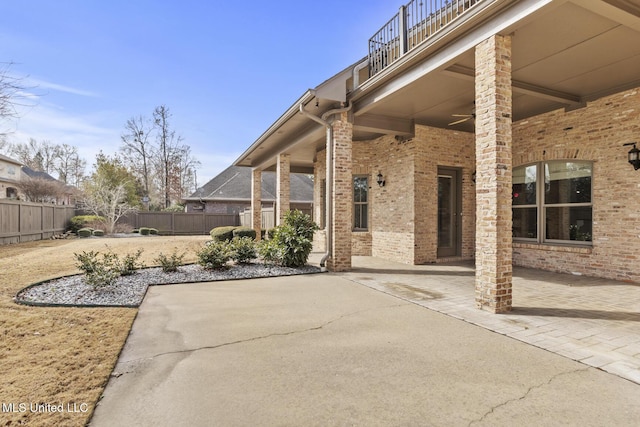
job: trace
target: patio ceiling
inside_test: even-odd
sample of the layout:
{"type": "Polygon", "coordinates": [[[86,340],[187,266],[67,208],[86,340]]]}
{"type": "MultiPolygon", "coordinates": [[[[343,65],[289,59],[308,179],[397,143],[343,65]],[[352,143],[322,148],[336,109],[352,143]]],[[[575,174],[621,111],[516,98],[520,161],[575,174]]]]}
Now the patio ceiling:
{"type": "MultiPolygon", "coordinates": [[[[516,1],[496,0],[488,14],[453,28],[440,38],[408,53],[403,58],[360,85],[349,97],[353,105],[354,140],[365,140],[383,134],[406,134],[405,130],[414,123],[467,132],[474,132],[473,120],[451,126],[456,114],[468,114],[473,111],[475,98],[474,77],[474,46],[498,30],[500,34],[512,34],[513,120],[517,121],[560,108],[575,109],[603,96],[640,86],[640,0],[524,0],[516,1]]],[[[307,110],[318,115],[337,105],[332,101],[320,100],[318,106],[312,92],[308,92],[238,160],[235,164],[267,169],[275,164],[274,156],[283,151],[291,154],[292,168],[297,171],[312,171],[314,154],[325,146],[325,128],[294,111],[300,103],[307,104],[307,110]]]]}

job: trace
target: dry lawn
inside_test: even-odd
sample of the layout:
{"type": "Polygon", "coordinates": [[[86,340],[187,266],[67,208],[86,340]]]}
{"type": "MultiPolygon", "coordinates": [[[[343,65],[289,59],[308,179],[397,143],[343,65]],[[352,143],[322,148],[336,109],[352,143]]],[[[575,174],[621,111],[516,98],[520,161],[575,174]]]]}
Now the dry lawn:
{"type": "Polygon", "coordinates": [[[58,308],[22,306],[14,303],[13,298],[19,290],[33,283],[60,276],[78,273],[74,253],[91,250],[106,251],[105,243],[117,254],[133,253],[139,248],[143,248],[142,260],[148,265],[156,264],[152,261],[160,252],[171,254],[176,247],[179,253],[186,252],[185,262],[195,262],[195,252],[210,237],[206,236],[81,239],[33,242],[0,247],[0,406],[0,425],[59,426],[84,426],[88,421],[116,362],[137,312],[134,308],[58,308]],[[37,412],[37,404],[64,405],[65,412],[37,412]],[[75,404],[78,412],[68,412],[75,404]],[[15,412],[9,412],[11,402],[15,412]]]}

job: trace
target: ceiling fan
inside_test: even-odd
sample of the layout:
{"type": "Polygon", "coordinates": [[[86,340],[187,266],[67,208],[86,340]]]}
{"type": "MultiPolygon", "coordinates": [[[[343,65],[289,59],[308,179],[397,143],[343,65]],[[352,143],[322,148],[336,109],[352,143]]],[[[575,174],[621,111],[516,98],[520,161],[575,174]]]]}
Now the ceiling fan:
{"type": "Polygon", "coordinates": [[[471,112],[470,114],[452,114],[452,117],[459,118],[461,119],[459,119],[454,121],[450,123],[447,125],[451,126],[463,123],[476,118],[475,107],[475,101],[474,103],[474,107],[471,112]]]}

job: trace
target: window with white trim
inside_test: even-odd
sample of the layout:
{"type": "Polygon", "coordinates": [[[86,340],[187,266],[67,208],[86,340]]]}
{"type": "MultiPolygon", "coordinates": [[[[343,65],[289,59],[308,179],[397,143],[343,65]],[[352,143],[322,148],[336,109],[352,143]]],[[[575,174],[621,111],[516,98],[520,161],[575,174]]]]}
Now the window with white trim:
{"type": "Polygon", "coordinates": [[[353,176],[353,189],[354,205],[353,210],[354,214],[353,227],[354,231],[368,231],[368,176],[353,176]]]}
{"type": "Polygon", "coordinates": [[[588,161],[549,161],[513,168],[512,206],[513,214],[513,238],[517,241],[528,241],[540,243],[568,243],[589,245],[592,240],[592,214],[593,208],[592,185],[593,163],[588,161]]]}

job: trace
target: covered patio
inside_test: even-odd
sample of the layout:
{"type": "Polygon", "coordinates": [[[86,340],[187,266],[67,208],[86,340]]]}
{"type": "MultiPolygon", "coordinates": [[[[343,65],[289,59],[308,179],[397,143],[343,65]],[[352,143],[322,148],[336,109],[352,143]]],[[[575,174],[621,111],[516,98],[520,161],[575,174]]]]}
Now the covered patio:
{"type": "MultiPolygon", "coordinates": [[[[632,153],[625,146],[638,144],[640,101],[640,6],[633,0],[442,0],[422,3],[411,0],[369,40],[369,55],[299,97],[234,163],[253,168],[253,228],[260,230],[260,173],[274,169],[278,177],[277,218],[290,208],[289,175],[293,172],[314,173],[314,218],[323,228],[326,267],[333,272],[348,272],[356,256],[372,256],[416,265],[436,263],[452,257],[462,260],[475,259],[475,296],[468,304],[497,314],[512,310],[512,266],[518,265],[640,282],[636,255],[640,249],[640,227],[637,204],[628,202],[630,190],[637,188],[637,175],[627,163],[632,153]],[[422,28],[438,19],[438,31],[411,38],[422,28]],[[420,16],[415,6],[437,5],[420,16]]],[[[546,303],[556,297],[537,288],[546,303]]]]}
{"type": "Polygon", "coordinates": [[[475,309],[473,302],[475,297],[474,280],[475,274],[473,262],[463,262],[428,265],[407,265],[373,257],[353,256],[353,270],[338,274],[352,281],[396,297],[583,363],[640,384],[640,285],[578,275],[562,274],[514,266],[513,275],[513,310],[507,314],[493,315],[489,312],[475,309]]]}

